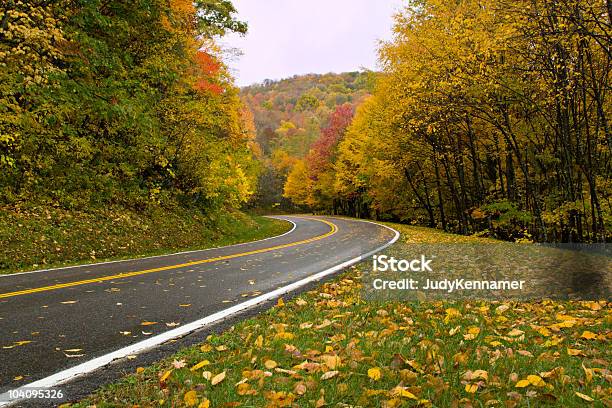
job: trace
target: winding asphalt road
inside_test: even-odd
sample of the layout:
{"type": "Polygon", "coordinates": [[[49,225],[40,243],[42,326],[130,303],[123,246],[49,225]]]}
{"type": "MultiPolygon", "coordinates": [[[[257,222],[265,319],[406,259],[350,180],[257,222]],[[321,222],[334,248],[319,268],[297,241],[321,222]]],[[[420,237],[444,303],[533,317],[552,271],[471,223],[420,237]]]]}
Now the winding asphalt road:
{"type": "Polygon", "coordinates": [[[297,288],[310,276],[358,261],[360,256],[380,249],[396,238],[395,232],[381,225],[340,218],[287,216],[278,218],[294,223],[293,231],[265,240],[226,247],[132,260],[64,268],[46,271],[0,276],[0,393],[41,380],[58,377],[59,373],[94,365],[110,353],[123,350],[127,353],[148,342],[152,344],[165,336],[170,340],[182,327],[187,329],[207,316],[221,316],[241,308],[245,303],[263,301],[266,294],[297,288]]]}

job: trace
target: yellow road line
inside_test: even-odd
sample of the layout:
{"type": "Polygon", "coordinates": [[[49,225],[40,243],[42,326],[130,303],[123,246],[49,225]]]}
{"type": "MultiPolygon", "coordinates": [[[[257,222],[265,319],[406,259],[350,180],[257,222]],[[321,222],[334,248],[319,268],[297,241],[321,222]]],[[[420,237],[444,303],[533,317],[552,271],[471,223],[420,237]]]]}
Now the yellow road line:
{"type": "Polygon", "coordinates": [[[41,292],[83,285],[93,283],[97,283],[111,280],[120,279],[175,269],[236,258],[256,254],[268,252],[280,249],[292,247],[318,241],[333,235],[338,231],[338,227],[334,224],[328,221],[321,219],[315,219],[330,226],[331,230],[323,235],[295,242],[251,251],[228,255],[196,261],[151,269],[122,273],[84,280],[70,282],[47,286],[0,294],[0,299],[41,292]]]}

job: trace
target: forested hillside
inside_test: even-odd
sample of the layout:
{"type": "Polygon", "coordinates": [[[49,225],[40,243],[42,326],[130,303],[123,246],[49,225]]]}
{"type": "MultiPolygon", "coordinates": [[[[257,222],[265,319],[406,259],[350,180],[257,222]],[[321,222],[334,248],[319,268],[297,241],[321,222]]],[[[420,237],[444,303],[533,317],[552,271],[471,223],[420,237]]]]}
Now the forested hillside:
{"type": "Polygon", "coordinates": [[[140,247],[141,251],[175,249],[186,244],[177,227],[163,232],[150,248],[130,242],[131,231],[156,229],[172,218],[175,225],[192,225],[192,245],[208,242],[222,230],[229,235],[235,232],[219,225],[220,220],[234,227],[240,223],[225,219],[228,213],[241,207],[255,191],[259,168],[253,123],[214,41],[228,32],[246,33],[246,24],[234,19],[235,9],[228,0],[189,1],[185,0],[87,1],[76,0],[46,1],[5,1],[0,4],[0,244],[22,255],[0,260],[0,268],[43,264],[50,259],[69,260],[131,253],[125,248],[140,247]],[[87,228],[92,219],[105,221],[87,228]],[[82,238],[89,229],[92,240],[82,238]],[[94,235],[105,236],[101,243],[94,235]],[[45,253],[49,245],[55,253],[45,253]],[[70,240],[79,235],[80,243],[70,240]]]}
{"type": "Polygon", "coordinates": [[[264,169],[260,177],[258,191],[251,205],[266,209],[275,208],[280,204],[287,209],[287,202],[282,198],[284,184],[288,173],[295,163],[305,158],[322,143],[329,128],[334,126],[334,118],[352,116],[356,106],[362,102],[372,86],[374,74],[370,73],[350,72],[352,73],[318,75],[314,74],[298,76],[278,81],[267,80],[262,83],[243,88],[241,92],[241,98],[253,114],[257,135],[256,142],[261,148],[261,157],[264,169]]]}
{"type": "Polygon", "coordinates": [[[228,31],[246,32],[246,25],[233,19],[233,6],[227,1],[144,0],[132,1],[37,1],[19,2],[10,0],[0,7],[1,74],[0,157],[0,200],[9,204],[33,200],[66,207],[86,207],[95,204],[118,204],[141,208],[162,200],[188,199],[207,209],[227,203],[234,206],[246,200],[254,189],[255,165],[248,144],[251,135],[236,88],[219,58],[212,38],[228,31]]]}
{"type": "Polygon", "coordinates": [[[373,96],[359,107],[355,118],[333,146],[325,165],[308,161],[294,165],[284,191],[293,201],[326,212],[396,219],[465,234],[476,233],[506,239],[574,242],[612,240],[612,136],[610,126],[611,11],[605,2],[565,0],[560,2],[491,0],[450,2],[442,0],[415,2],[395,18],[395,38],[380,48],[380,60],[384,69],[373,96]],[[321,197],[321,189],[329,193],[321,197]]]}

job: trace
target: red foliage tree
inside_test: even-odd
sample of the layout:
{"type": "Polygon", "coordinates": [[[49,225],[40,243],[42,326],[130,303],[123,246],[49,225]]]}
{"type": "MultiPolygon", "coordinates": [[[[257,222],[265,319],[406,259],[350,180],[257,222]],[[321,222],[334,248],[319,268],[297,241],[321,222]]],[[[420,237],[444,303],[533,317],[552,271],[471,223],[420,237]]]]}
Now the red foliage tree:
{"type": "Polygon", "coordinates": [[[351,123],[354,115],[354,110],[351,104],[347,103],[336,107],[330,118],[330,122],[326,128],[322,129],[320,138],[314,142],[308,157],[308,165],[313,175],[322,172],[331,161],[334,151],[336,147],[343,137],[348,127],[351,123]]]}
{"type": "Polygon", "coordinates": [[[193,88],[200,92],[211,92],[215,94],[221,94],[224,90],[224,88],[216,82],[217,82],[221,67],[221,63],[213,56],[203,51],[198,51],[195,57],[195,61],[197,65],[199,77],[193,88]]]}

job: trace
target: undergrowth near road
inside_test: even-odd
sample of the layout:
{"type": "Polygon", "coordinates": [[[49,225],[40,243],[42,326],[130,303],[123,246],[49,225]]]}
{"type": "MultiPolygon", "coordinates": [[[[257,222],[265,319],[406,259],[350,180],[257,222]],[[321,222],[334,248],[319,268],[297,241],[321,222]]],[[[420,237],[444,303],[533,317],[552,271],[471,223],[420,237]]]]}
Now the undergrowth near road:
{"type": "MultiPolygon", "coordinates": [[[[493,407],[592,406],[611,407],[610,343],[612,320],[610,304],[605,301],[581,301],[487,302],[481,301],[408,303],[404,302],[369,303],[361,298],[361,277],[370,265],[362,264],[315,289],[287,302],[281,300],[267,312],[240,323],[227,332],[211,336],[202,345],[185,349],[153,366],[139,369],[119,382],[105,387],[96,394],[72,407],[241,407],[493,407]]],[[[402,240],[412,242],[454,242],[471,239],[431,230],[392,224],[402,232],[402,240]]]]}
{"type": "Polygon", "coordinates": [[[261,217],[254,217],[235,211],[206,215],[195,209],[154,207],[144,212],[132,211],[121,207],[83,211],[66,210],[45,206],[46,207],[0,208],[0,274],[27,270],[117,259],[156,255],[177,251],[208,248],[255,240],[283,233],[291,227],[290,223],[261,217]]]}

